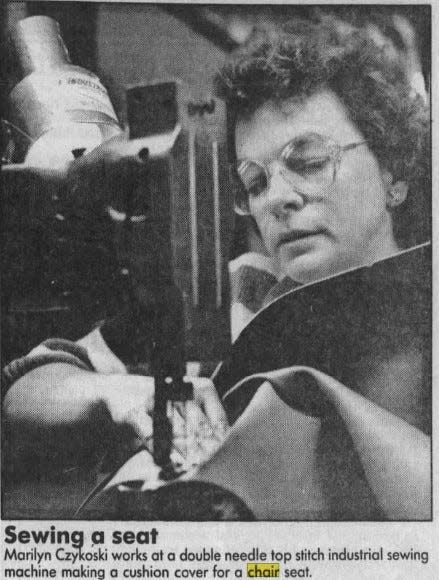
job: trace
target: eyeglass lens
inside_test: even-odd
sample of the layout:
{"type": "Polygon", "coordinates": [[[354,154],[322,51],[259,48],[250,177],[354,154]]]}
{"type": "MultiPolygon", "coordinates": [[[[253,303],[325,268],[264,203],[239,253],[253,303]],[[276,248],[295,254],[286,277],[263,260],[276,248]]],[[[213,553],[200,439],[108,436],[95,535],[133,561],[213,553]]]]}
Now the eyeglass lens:
{"type": "MultiPolygon", "coordinates": [[[[333,180],[335,163],[337,158],[337,147],[334,143],[323,136],[313,134],[297,138],[288,143],[282,152],[280,157],[287,168],[302,180],[319,188],[331,184],[333,180]]],[[[247,193],[252,196],[257,196],[263,193],[268,185],[268,176],[267,171],[263,166],[247,160],[240,163],[236,169],[240,180],[247,193]]]]}

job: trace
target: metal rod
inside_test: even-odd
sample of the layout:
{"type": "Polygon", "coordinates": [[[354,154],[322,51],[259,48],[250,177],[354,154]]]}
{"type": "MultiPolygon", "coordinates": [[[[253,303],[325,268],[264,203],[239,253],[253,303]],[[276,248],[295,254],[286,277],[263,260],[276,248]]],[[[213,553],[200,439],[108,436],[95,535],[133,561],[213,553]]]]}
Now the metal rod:
{"type": "Polygon", "coordinates": [[[199,269],[198,246],[197,208],[196,185],[196,172],[195,149],[195,131],[191,127],[189,134],[188,153],[189,175],[189,192],[190,214],[191,249],[192,298],[194,307],[197,307],[199,303],[199,269]]]}
{"type": "Polygon", "coordinates": [[[216,295],[216,307],[219,309],[222,305],[222,273],[221,250],[220,206],[219,166],[218,149],[218,143],[215,139],[212,143],[213,182],[214,221],[214,241],[215,263],[216,295]]]}

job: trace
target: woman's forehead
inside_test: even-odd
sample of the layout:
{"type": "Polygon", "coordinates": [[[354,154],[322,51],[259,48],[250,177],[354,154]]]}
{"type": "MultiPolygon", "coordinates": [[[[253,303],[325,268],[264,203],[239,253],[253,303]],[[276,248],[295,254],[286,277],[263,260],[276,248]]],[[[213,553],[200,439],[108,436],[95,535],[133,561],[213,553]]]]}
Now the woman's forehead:
{"type": "Polygon", "coordinates": [[[347,110],[336,94],[329,90],[323,90],[306,99],[299,101],[295,99],[288,99],[281,102],[267,102],[257,109],[250,118],[239,120],[236,125],[235,134],[236,159],[251,159],[262,162],[268,161],[272,158],[277,156],[286,143],[292,139],[312,133],[328,137],[343,145],[354,141],[363,139],[361,132],[350,119],[347,110]]]}

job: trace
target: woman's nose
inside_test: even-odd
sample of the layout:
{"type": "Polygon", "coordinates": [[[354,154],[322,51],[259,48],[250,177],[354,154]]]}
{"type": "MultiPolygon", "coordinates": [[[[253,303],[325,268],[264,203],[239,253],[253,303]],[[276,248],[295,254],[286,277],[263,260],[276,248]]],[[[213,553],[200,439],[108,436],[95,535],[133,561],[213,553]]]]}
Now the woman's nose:
{"type": "Polygon", "coordinates": [[[300,189],[293,176],[283,164],[279,163],[273,163],[270,167],[270,178],[265,197],[266,201],[268,205],[267,209],[278,215],[282,215],[291,211],[297,211],[303,208],[305,204],[305,195],[300,189]]]}

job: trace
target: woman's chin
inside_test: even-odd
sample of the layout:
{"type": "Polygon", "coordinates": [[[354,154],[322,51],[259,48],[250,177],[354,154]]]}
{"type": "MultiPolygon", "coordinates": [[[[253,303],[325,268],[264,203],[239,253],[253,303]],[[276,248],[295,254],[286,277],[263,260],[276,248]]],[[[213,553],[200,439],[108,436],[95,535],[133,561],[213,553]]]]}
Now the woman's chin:
{"type": "Polygon", "coordinates": [[[288,260],[280,260],[280,268],[283,273],[295,281],[301,284],[306,284],[315,282],[319,280],[335,274],[342,269],[331,257],[329,252],[315,251],[306,253],[288,260]]]}

